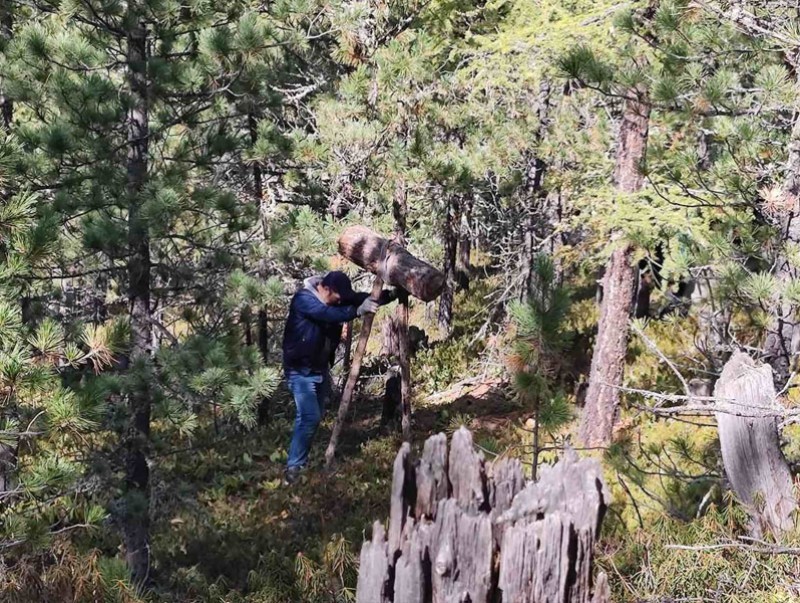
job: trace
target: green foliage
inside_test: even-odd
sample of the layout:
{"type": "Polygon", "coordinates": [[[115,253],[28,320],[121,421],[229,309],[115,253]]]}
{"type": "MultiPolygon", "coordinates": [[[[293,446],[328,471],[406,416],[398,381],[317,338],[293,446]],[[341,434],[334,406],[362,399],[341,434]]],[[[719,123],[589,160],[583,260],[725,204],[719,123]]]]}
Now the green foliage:
{"type": "MultiPolygon", "coordinates": [[[[406,200],[408,249],[439,267],[444,263],[443,228],[454,199],[475,246],[471,290],[457,293],[451,334],[420,351],[412,368],[420,425],[447,430],[470,423],[487,455],[548,437],[555,448],[573,417],[569,388],[584,377],[597,311],[593,298],[602,265],[619,245],[632,245],[632,258],[660,271],[649,319],[637,326],[692,377],[718,373],[721,350],[758,347],[779,303],[800,301],[800,283],[777,272],[785,259],[796,269],[798,250],[782,239],[791,201],[785,193],[798,93],[786,48],[798,37],[796,17],[785,4],[749,3],[758,25],[775,31],[757,34],[684,0],[621,5],[610,0],[348,2],[100,2],[16,3],[12,27],[0,26],[0,98],[4,98],[0,157],[0,477],[11,494],[1,500],[0,534],[10,547],[11,587],[0,586],[0,598],[27,596],[33,582],[48,601],[63,591],[88,600],[133,601],[139,598],[117,553],[119,542],[105,518],[122,488],[131,399],[146,398],[153,411],[146,449],[152,478],[155,597],[200,601],[350,601],[354,596],[356,544],[371,519],[386,515],[383,499],[397,442],[387,437],[351,447],[344,476],[324,481],[310,471],[297,496],[278,487],[291,413],[274,366],[288,294],[302,278],[333,267],[359,273],[336,256],[336,238],[346,224],[365,224],[387,235],[394,230],[393,203],[406,200]],[[633,89],[651,104],[643,190],[625,195],[614,187],[614,157],[621,144],[619,119],[633,89]],[[517,398],[535,417],[515,431],[520,415],[502,389],[483,400],[452,399],[426,409],[425,399],[494,367],[509,368],[517,398]],[[131,161],[142,147],[129,130],[136,98],[130,75],[146,73],[147,129],[144,166],[131,161]],[[152,313],[131,330],[129,297],[138,286],[133,252],[146,255],[148,307],[152,313]],[[129,65],[130,26],[141,19],[147,23],[146,65],[129,65]],[[491,431],[475,418],[482,402],[507,423],[491,431]],[[128,363],[133,332],[154,357],[128,363]],[[495,333],[507,326],[508,362],[497,362],[495,333]],[[271,402],[271,428],[255,430],[257,407],[271,402]],[[528,246],[553,252],[529,265],[528,246]],[[696,292],[672,305],[682,284],[696,292]],[[700,350],[711,332],[722,340],[700,350]],[[541,183],[532,176],[532,166],[544,167],[541,183]],[[520,287],[530,267],[532,288],[520,287]]],[[[641,399],[623,396],[619,442],[604,459],[614,484],[617,533],[605,549],[618,598],[709,597],[706,584],[717,579],[721,598],[780,601],[791,564],[735,551],[713,551],[694,565],[666,544],[738,537],[743,528],[734,506],[720,507],[719,453],[709,431],[645,417],[624,404],[641,399]],[[630,537],[628,527],[642,521],[646,534],[630,537]]],[[[628,347],[626,385],[668,393],[684,386],[639,338],[628,347]]],[[[127,498],[129,518],[148,509],[139,492],[127,498]]]]}
{"type": "Polygon", "coordinates": [[[198,417],[202,415],[216,417],[218,409],[223,415],[249,428],[255,427],[258,407],[262,400],[271,397],[275,392],[282,377],[274,367],[263,367],[255,349],[243,347],[234,337],[211,339],[197,335],[172,348],[162,348],[159,352],[158,360],[163,369],[160,373],[163,396],[158,412],[166,420],[163,427],[173,426],[184,436],[191,436],[199,425],[198,417]]]}
{"type": "Polygon", "coordinates": [[[32,267],[30,263],[22,270],[8,270],[8,262],[37,262],[43,259],[39,252],[30,253],[33,247],[24,245],[36,228],[34,208],[35,197],[23,195],[15,197],[1,194],[0,227],[6,237],[0,244],[0,260],[4,268],[0,282],[0,427],[0,480],[3,490],[3,503],[0,509],[0,531],[8,559],[20,559],[19,555],[47,550],[58,532],[94,527],[104,519],[105,513],[80,494],[80,481],[85,475],[86,468],[78,460],[84,452],[87,434],[99,426],[96,417],[82,402],[76,391],[67,385],[70,369],[81,369],[88,364],[101,371],[111,363],[115,346],[113,325],[87,327],[80,339],[68,341],[64,328],[52,318],[45,318],[37,326],[24,319],[19,298],[31,293],[30,284],[16,279],[32,267]]]}
{"type": "Polygon", "coordinates": [[[414,360],[413,370],[419,385],[425,391],[432,392],[441,391],[458,380],[460,376],[466,373],[472,361],[475,357],[475,346],[465,339],[459,339],[454,341],[450,340],[442,342],[429,349],[419,352],[414,360]]]}
{"type": "Polygon", "coordinates": [[[557,283],[555,265],[549,256],[542,254],[537,256],[531,268],[531,288],[525,303],[514,303],[508,308],[515,331],[513,335],[513,352],[510,357],[512,380],[516,393],[524,403],[533,407],[533,452],[534,466],[539,460],[539,453],[544,435],[555,433],[572,419],[571,409],[558,383],[558,377],[563,353],[569,344],[570,338],[566,327],[566,318],[570,308],[570,297],[566,289],[557,283]]]}
{"type": "MultiPolygon", "coordinates": [[[[746,535],[746,516],[729,496],[721,505],[714,505],[700,518],[688,524],[664,517],[648,522],[646,530],[633,530],[619,536],[620,547],[612,553],[601,556],[600,565],[618,573],[618,580],[613,589],[614,600],[631,601],[673,597],[690,599],[707,597],[710,589],[719,600],[741,603],[758,600],[773,603],[783,603],[793,600],[793,577],[798,569],[796,557],[786,555],[763,555],[746,546],[740,546],[740,537],[746,535]],[[680,550],[675,546],[686,546],[691,550],[680,550]]],[[[785,539],[788,546],[797,541],[795,534],[785,539]]]]}

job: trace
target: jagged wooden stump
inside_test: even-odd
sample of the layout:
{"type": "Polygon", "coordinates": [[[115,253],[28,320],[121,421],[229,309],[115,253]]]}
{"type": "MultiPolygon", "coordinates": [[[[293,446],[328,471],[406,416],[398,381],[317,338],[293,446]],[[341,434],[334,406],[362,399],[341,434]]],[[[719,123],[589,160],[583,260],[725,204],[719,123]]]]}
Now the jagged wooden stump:
{"type": "Polygon", "coordinates": [[[717,422],[725,472],[737,496],[748,510],[752,519],[751,530],[757,536],[766,531],[778,535],[794,526],[793,516],[797,506],[791,473],[788,464],[780,447],[777,418],[783,410],[777,398],[770,364],[757,365],[746,353],[736,352],[725,365],[715,388],[716,405],[721,411],[715,413],[717,422]]]}
{"type": "Polygon", "coordinates": [[[593,548],[608,501],[599,463],[593,459],[581,459],[569,449],[555,466],[543,468],[538,482],[525,482],[519,460],[503,459],[489,464],[474,450],[471,433],[463,427],[454,434],[448,455],[446,438],[442,433],[426,440],[421,460],[412,462],[409,444],[403,444],[394,465],[388,538],[381,522],[375,522],[372,539],[362,546],[356,603],[490,603],[501,599],[505,603],[609,603],[608,579],[601,572],[595,581],[592,575],[593,548]]]}

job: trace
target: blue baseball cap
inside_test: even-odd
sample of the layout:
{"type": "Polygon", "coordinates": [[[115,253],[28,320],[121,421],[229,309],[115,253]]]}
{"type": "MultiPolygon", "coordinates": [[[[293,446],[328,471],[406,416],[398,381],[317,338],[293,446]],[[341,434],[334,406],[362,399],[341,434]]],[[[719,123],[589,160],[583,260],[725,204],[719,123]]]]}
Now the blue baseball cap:
{"type": "Polygon", "coordinates": [[[323,277],[321,284],[327,287],[338,294],[343,302],[348,302],[355,296],[350,279],[344,272],[338,271],[331,271],[323,277]]]}

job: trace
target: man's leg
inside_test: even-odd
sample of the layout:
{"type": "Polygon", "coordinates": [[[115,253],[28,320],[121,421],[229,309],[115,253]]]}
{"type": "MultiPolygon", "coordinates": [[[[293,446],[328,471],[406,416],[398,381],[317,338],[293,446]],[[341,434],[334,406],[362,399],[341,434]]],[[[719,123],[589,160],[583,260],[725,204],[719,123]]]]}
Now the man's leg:
{"type": "Polygon", "coordinates": [[[321,415],[317,391],[323,380],[322,375],[303,375],[299,373],[290,373],[289,378],[289,386],[294,398],[297,410],[293,433],[288,456],[287,469],[296,470],[304,466],[307,461],[312,440],[320,421],[321,415]]]}

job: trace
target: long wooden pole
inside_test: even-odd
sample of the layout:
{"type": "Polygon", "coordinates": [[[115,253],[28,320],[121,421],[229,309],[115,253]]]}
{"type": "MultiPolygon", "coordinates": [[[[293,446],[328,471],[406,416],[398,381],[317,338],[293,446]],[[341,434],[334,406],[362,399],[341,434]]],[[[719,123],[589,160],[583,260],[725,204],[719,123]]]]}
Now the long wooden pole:
{"type": "MultiPolygon", "coordinates": [[[[359,375],[363,358],[371,331],[375,314],[368,313],[363,316],[361,331],[353,357],[348,379],[345,386],[329,443],[326,450],[325,457],[326,467],[330,467],[333,461],[337,444],[340,436],[359,375]]],[[[378,301],[383,287],[383,282],[379,275],[374,278],[371,296],[373,300],[378,301]]]]}

